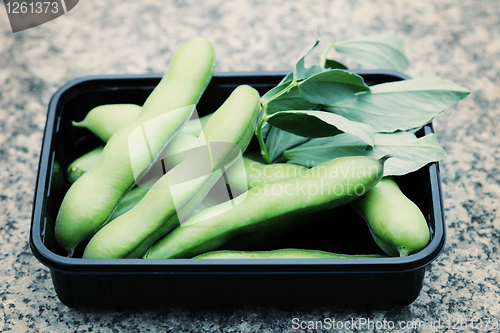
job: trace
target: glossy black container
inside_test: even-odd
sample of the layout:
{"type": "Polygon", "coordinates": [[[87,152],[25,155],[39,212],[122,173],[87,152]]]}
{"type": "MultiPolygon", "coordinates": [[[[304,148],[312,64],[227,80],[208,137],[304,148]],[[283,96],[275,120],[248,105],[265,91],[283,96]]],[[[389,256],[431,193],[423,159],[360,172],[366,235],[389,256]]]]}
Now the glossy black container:
{"type": "MultiPolygon", "coordinates": [[[[441,252],[445,241],[445,225],[438,163],[432,163],[413,173],[396,179],[403,192],[420,207],[430,226],[432,239],[428,246],[420,252],[401,258],[351,259],[303,259],[203,260],[181,259],[154,260],[134,259],[95,259],[67,258],[54,239],[54,222],[62,199],[69,186],[54,167],[56,160],[64,171],[71,161],[100,144],[100,140],[88,131],[71,125],[72,120],[81,120],[92,107],[104,104],[127,103],[142,104],[161,78],[159,74],[151,75],[99,76],[77,79],[65,85],[55,93],[50,102],[41,153],[35,193],[30,238],[31,249],[38,260],[50,269],[56,293],[61,301],[69,307],[92,306],[121,307],[133,306],[190,305],[273,304],[281,303],[358,305],[377,304],[407,305],[414,301],[421,290],[426,268],[441,252]]],[[[289,233],[273,245],[272,249],[287,247],[317,249],[350,254],[382,253],[373,241],[364,222],[346,206],[333,213],[327,212],[307,225],[289,233]]],[[[262,94],[277,84],[286,73],[217,73],[213,78],[197,107],[200,116],[215,111],[237,85],[246,84],[253,86],[262,94]]],[[[404,74],[388,71],[357,71],[369,85],[406,79],[404,74]]],[[[433,132],[432,125],[427,125],[416,135],[423,135],[433,132]]],[[[257,148],[254,141],[248,149],[257,148]]]]}

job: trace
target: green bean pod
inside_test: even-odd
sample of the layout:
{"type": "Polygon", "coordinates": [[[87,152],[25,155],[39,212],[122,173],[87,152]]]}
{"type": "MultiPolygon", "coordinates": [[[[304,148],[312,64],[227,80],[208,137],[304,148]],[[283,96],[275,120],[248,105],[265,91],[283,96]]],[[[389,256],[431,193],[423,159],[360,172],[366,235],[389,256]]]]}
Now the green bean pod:
{"type": "Polygon", "coordinates": [[[73,125],[77,127],[86,128],[95,134],[105,142],[109,141],[112,135],[120,129],[131,124],[141,112],[141,106],[133,104],[108,104],[98,106],[89,111],[85,118],[80,122],[73,122],[73,125]]]}
{"type": "MultiPolygon", "coordinates": [[[[227,176],[232,187],[240,192],[244,192],[256,186],[261,185],[296,176],[302,172],[309,169],[299,165],[284,163],[280,163],[266,164],[259,152],[250,152],[244,154],[243,158],[244,164],[244,169],[240,168],[236,165],[229,169],[227,176]]],[[[299,226],[305,219],[301,216],[297,217],[292,217],[286,225],[276,225],[265,230],[248,233],[237,236],[226,243],[223,247],[225,249],[237,250],[264,249],[277,241],[286,232],[299,226]]]]}
{"type": "Polygon", "coordinates": [[[267,251],[236,251],[224,250],[207,252],[194,257],[192,259],[345,259],[368,258],[382,258],[386,256],[376,254],[360,255],[349,255],[316,250],[310,250],[289,248],[287,249],[283,249],[267,251]]]}
{"type": "Polygon", "coordinates": [[[208,192],[221,176],[224,168],[234,159],[235,154],[245,150],[252,138],[260,108],[260,97],[257,91],[249,86],[244,85],[236,88],[220,108],[213,114],[200,135],[197,149],[178,165],[163,176],[137,205],[129,211],[111,222],[101,229],[89,242],[84,252],[83,258],[136,258],[142,256],[147,249],[160,238],[176,227],[183,219],[188,217],[200,204],[208,192]],[[208,147],[209,153],[205,154],[208,147]],[[219,146],[221,142],[226,144],[219,146]]]}
{"type": "MultiPolygon", "coordinates": [[[[112,135],[121,128],[129,125],[136,119],[142,109],[141,106],[133,104],[108,104],[104,105],[101,105],[92,109],[81,122],[73,122],[74,126],[88,129],[90,131],[100,138],[105,142],[109,141],[112,135]]],[[[212,114],[209,114],[198,119],[192,119],[187,122],[185,126],[181,129],[181,133],[192,135],[198,137],[202,129],[212,114]]]]}
{"type": "Polygon", "coordinates": [[[119,202],[110,220],[112,220],[122,215],[137,205],[138,201],[139,203],[149,190],[149,188],[144,186],[137,186],[126,193],[119,202]]]}
{"type": "Polygon", "coordinates": [[[101,156],[104,146],[100,146],[83,155],[76,159],[68,166],[67,171],[67,178],[71,185],[73,183],[92,167],[95,165],[101,156]]]}
{"type": "Polygon", "coordinates": [[[293,177],[255,187],[235,199],[202,211],[194,215],[151,247],[145,254],[143,258],[187,258],[216,249],[231,239],[242,234],[266,229],[275,224],[286,224],[290,217],[297,216],[337,207],[349,203],[375,186],[383,176],[383,164],[388,157],[378,160],[367,157],[356,156],[335,159],[319,165],[293,177]]]}
{"type": "Polygon", "coordinates": [[[187,122],[185,126],[183,127],[181,131],[182,133],[192,135],[198,137],[200,134],[202,129],[206,124],[210,118],[212,114],[208,114],[197,119],[193,119],[187,122]]]}
{"type": "Polygon", "coordinates": [[[174,55],[163,78],[144,103],[140,114],[131,124],[120,129],[108,141],[97,164],[76,181],[70,188],[63,199],[55,224],[55,234],[58,244],[67,250],[70,257],[76,246],[83,241],[90,238],[109,221],[117,204],[123,195],[134,186],[136,179],[150,168],[154,160],[168,143],[190,118],[194,108],[211,79],[215,63],[215,57],[210,42],[200,38],[194,38],[184,43],[174,55]],[[147,140],[148,150],[144,146],[146,135],[144,129],[148,125],[147,140]],[[139,139],[142,134],[142,141],[133,140],[135,134],[139,139]],[[139,152],[143,154],[134,155],[130,152],[139,152]]]}
{"type": "Polygon", "coordinates": [[[256,186],[296,176],[302,172],[308,170],[306,167],[294,164],[282,163],[266,164],[261,157],[259,153],[251,152],[253,153],[247,153],[243,156],[244,168],[234,165],[228,170],[227,175],[230,185],[236,190],[243,192],[256,186]]]}
{"type": "Polygon", "coordinates": [[[166,170],[169,170],[181,163],[190,153],[197,145],[198,137],[190,134],[182,132],[178,133],[166,147],[162,154],[165,164],[166,170]]]}
{"type": "Polygon", "coordinates": [[[351,207],[365,220],[375,241],[384,252],[391,256],[405,256],[419,251],[427,245],[430,239],[430,234],[426,219],[418,207],[402,193],[393,177],[384,177],[377,186],[355,201],[351,203],[351,207]]]}

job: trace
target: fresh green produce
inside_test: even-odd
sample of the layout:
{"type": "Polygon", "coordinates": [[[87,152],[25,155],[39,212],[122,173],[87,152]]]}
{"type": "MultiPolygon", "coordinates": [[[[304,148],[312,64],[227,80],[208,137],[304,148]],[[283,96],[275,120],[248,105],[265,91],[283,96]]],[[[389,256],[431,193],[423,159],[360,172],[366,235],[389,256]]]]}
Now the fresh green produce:
{"type": "MultiPolygon", "coordinates": [[[[306,171],[307,168],[299,165],[283,163],[265,164],[260,154],[253,152],[243,154],[244,169],[236,165],[230,168],[227,173],[227,177],[233,193],[242,193],[256,186],[296,176],[300,173],[306,171]]],[[[290,218],[286,226],[282,225],[276,225],[265,230],[248,233],[240,235],[232,239],[225,245],[229,249],[234,249],[263,248],[273,243],[283,235],[287,231],[301,224],[305,217],[301,216],[296,218],[290,218]]]]}
{"type": "Polygon", "coordinates": [[[253,187],[266,183],[272,182],[283,179],[296,176],[300,173],[307,170],[307,168],[303,166],[292,164],[283,163],[265,164],[260,155],[257,154],[253,153],[245,153],[243,156],[244,168],[240,167],[236,165],[230,168],[227,173],[227,177],[232,188],[241,192],[244,192],[253,187]]]}
{"type": "Polygon", "coordinates": [[[151,247],[145,254],[143,258],[187,258],[216,249],[232,238],[242,234],[265,229],[275,224],[286,224],[290,217],[334,208],[352,201],[363,194],[377,184],[383,175],[383,164],[388,157],[378,160],[365,157],[352,157],[335,159],[303,172],[296,176],[254,187],[244,194],[232,200],[202,211],[194,215],[151,247]]]}
{"type": "MultiPolygon", "coordinates": [[[[107,104],[93,108],[86,116],[82,122],[73,122],[73,126],[85,128],[95,134],[105,142],[107,142],[115,132],[122,128],[131,124],[137,117],[142,109],[141,106],[133,104],[107,104]]],[[[209,114],[198,119],[192,119],[188,121],[181,131],[182,133],[192,135],[198,137],[202,129],[212,114],[209,114]]]]}
{"type": "MultiPolygon", "coordinates": [[[[185,133],[181,131],[175,136],[171,140],[160,155],[159,159],[163,159],[165,162],[165,166],[167,169],[171,169],[182,161],[186,157],[190,150],[196,146],[197,137],[185,133]]],[[[73,183],[92,167],[97,163],[103,152],[104,146],[100,146],[96,148],[78,158],[70,164],[67,170],[67,177],[69,182],[73,183]]]]}
{"type": "Polygon", "coordinates": [[[197,119],[193,119],[187,122],[187,124],[182,128],[181,132],[183,133],[192,135],[198,137],[200,134],[201,130],[206,124],[210,118],[212,114],[208,114],[197,119]]]}
{"type": "MultiPolygon", "coordinates": [[[[166,167],[170,169],[179,164],[189,151],[196,146],[197,137],[180,131],[170,142],[166,147],[160,157],[164,159],[166,167]]],[[[81,156],[71,163],[67,170],[67,176],[70,183],[74,182],[92,167],[96,164],[102,153],[104,146],[99,146],[88,153],[81,156]]],[[[118,203],[114,212],[110,220],[112,220],[134,207],[145,195],[154,182],[149,181],[148,184],[142,184],[125,193],[118,203]]],[[[204,207],[208,204],[207,202],[204,207]]]]}
{"type": "MultiPolygon", "coordinates": [[[[133,104],[108,104],[93,108],[82,122],[73,122],[74,126],[86,128],[98,136],[106,143],[115,132],[122,128],[131,124],[140,112],[141,107],[133,104]]],[[[172,138],[171,142],[167,145],[160,158],[164,158],[166,164],[169,169],[178,164],[185,156],[192,147],[193,149],[202,128],[211,115],[208,115],[195,120],[189,120],[186,124],[176,136],[172,138]]],[[[68,180],[71,184],[97,163],[102,153],[104,146],[100,146],[81,156],[71,163],[67,170],[67,176],[68,180]]]]}
{"type": "Polygon", "coordinates": [[[210,42],[200,38],[194,38],[184,43],[175,53],[163,78],[145,102],[139,115],[131,124],[118,130],[107,143],[97,164],[74,183],[65,195],[56,220],[55,229],[56,239],[60,246],[66,249],[70,257],[76,246],[81,242],[91,237],[108,222],[122,196],[135,185],[136,175],[140,176],[150,168],[154,160],[172,138],[185,124],[191,116],[195,106],[211,79],[215,63],[215,57],[210,42]],[[131,155],[131,151],[145,151],[139,148],[144,145],[144,141],[130,140],[134,133],[140,133],[148,124],[148,150],[150,154],[131,155]]]}
{"type": "Polygon", "coordinates": [[[73,122],[73,126],[86,128],[95,134],[105,142],[108,142],[112,135],[120,129],[131,124],[141,112],[141,106],[133,104],[109,104],[98,106],[92,109],[81,122],[73,122]]]}
{"type": "Polygon", "coordinates": [[[113,215],[110,220],[113,220],[133,208],[144,197],[151,187],[156,181],[154,178],[141,186],[137,186],[132,189],[125,194],[121,199],[117,205],[113,215]]]}
{"type": "Polygon", "coordinates": [[[392,31],[384,34],[326,44],[318,63],[306,68],[305,59],[309,52],[321,44],[318,39],[306,47],[299,55],[292,71],[275,87],[262,96],[262,112],[256,131],[262,156],[266,163],[287,162],[310,167],[338,157],[353,156],[365,156],[376,158],[389,154],[393,156],[385,166],[386,175],[403,175],[417,170],[428,163],[446,158],[446,153],[432,133],[419,138],[413,134],[446,109],[467,96],[471,92],[450,81],[434,77],[417,78],[368,86],[361,76],[348,71],[347,66],[328,58],[328,52],[333,50],[358,63],[379,68],[403,71],[409,66],[401,40],[392,31]]]}
{"type": "Polygon", "coordinates": [[[427,245],[430,239],[430,232],[425,218],[418,207],[402,193],[393,177],[384,177],[374,188],[350,204],[354,209],[366,222],[375,241],[384,252],[392,256],[405,256],[419,251],[427,245]]]}
{"type": "MultiPolygon", "coordinates": [[[[147,193],[152,185],[158,180],[156,179],[152,179],[141,186],[137,186],[125,194],[120,201],[117,206],[111,220],[113,220],[127,212],[138,204],[143,198],[147,193]]],[[[203,200],[193,213],[197,212],[220,203],[220,202],[215,201],[208,197],[203,199],[203,200]]]]}
{"type": "Polygon", "coordinates": [[[386,164],[384,170],[386,176],[391,175],[402,175],[406,174],[411,170],[417,170],[428,164],[430,160],[440,160],[446,157],[446,153],[440,146],[434,133],[428,134],[422,137],[418,138],[413,133],[407,132],[399,132],[397,133],[376,133],[373,148],[367,149],[367,145],[355,137],[345,133],[332,137],[319,138],[310,140],[293,148],[284,151],[282,156],[288,160],[288,162],[303,165],[314,166],[330,159],[345,156],[357,156],[361,155],[376,158],[389,154],[393,156],[386,164]]]}
{"type": "MultiPolygon", "coordinates": [[[[328,46],[322,58],[325,63],[332,62],[332,60],[326,58],[326,54],[330,48],[334,49],[338,52],[346,57],[366,66],[376,68],[393,70],[403,72],[409,67],[409,61],[405,55],[402,41],[397,36],[392,30],[378,35],[369,36],[333,43],[328,46]]],[[[329,66],[335,65],[335,68],[344,65],[335,62],[329,66]]]]}
{"type": "Polygon", "coordinates": [[[74,160],[67,168],[67,175],[68,181],[72,184],[79,178],[92,167],[95,165],[101,156],[104,146],[100,146],[96,148],[74,160]]]}
{"type": "Polygon", "coordinates": [[[181,131],[181,132],[177,134],[167,146],[162,154],[162,157],[164,161],[166,170],[170,170],[171,169],[182,162],[192,151],[197,145],[198,137],[191,134],[188,134],[181,131]]]}
{"type": "MultiPolygon", "coordinates": [[[[181,131],[170,142],[166,147],[161,156],[165,159],[165,164],[169,170],[179,164],[189,151],[196,146],[197,138],[191,134],[186,134],[181,131]]],[[[83,155],[70,164],[67,171],[68,179],[72,184],[75,181],[93,166],[96,164],[102,153],[104,146],[99,146],[88,153],[83,155]]],[[[114,212],[110,220],[112,220],[123,214],[135,206],[146,194],[154,182],[148,181],[148,183],[137,186],[125,193],[118,203],[114,212]]],[[[197,209],[206,208],[210,206],[208,199],[197,209]]]]}
{"type": "MultiPolygon", "coordinates": [[[[252,187],[265,183],[294,176],[303,171],[308,170],[305,167],[291,164],[284,164],[280,163],[276,164],[268,165],[258,162],[259,158],[253,154],[243,154],[244,169],[234,166],[229,169],[227,173],[233,191],[236,190],[243,192],[252,187]],[[245,175],[241,174],[246,171],[245,175]],[[243,182],[246,178],[247,182],[243,182]]],[[[196,146],[197,138],[181,130],[171,141],[167,146],[162,154],[165,159],[165,164],[167,169],[171,169],[181,162],[186,157],[190,150],[196,146]]],[[[73,182],[91,168],[98,161],[104,146],[100,146],[72,162],[68,168],[68,178],[73,182]]],[[[143,184],[134,188],[125,194],[119,202],[111,219],[112,220],[123,214],[135,206],[146,194],[153,183],[149,185],[143,184]]],[[[218,202],[206,197],[197,209],[198,210],[204,209],[212,206],[218,202]]],[[[246,234],[241,238],[246,238],[246,234]]]]}
{"type": "MultiPolygon", "coordinates": [[[[434,134],[421,135],[420,129],[470,92],[448,80],[431,77],[372,84],[327,55],[334,50],[353,61],[376,68],[404,71],[409,65],[402,43],[393,32],[327,44],[317,64],[305,68],[305,57],[321,43],[317,40],[299,53],[294,69],[280,83],[261,97],[249,87],[236,89],[223,106],[213,115],[187,121],[192,115],[187,112],[174,122],[156,123],[156,132],[147,138],[153,147],[138,144],[141,134],[145,139],[144,124],[162,113],[159,110],[195,105],[213,73],[213,52],[208,42],[194,38],[193,47],[181,47],[157,89],[151,95],[141,109],[134,105],[104,105],[91,110],[82,122],[74,124],[87,128],[104,140],[111,138],[96,166],[75,182],[66,195],[56,221],[56,240],[71,253],[77,244],[93,236],[84,252],[84,258],[187,258],[222,246],[235,246],[235,249],[252,248],[274,241],[288,230],[307,223],[310,216],[352,201],[358,193],[348,195],[321,195],[314,190],[334,185],[348,192],[354,184],[361,185],[366,192],[384,176],[404,175],[447,156],[434,134]],[[360,161],[360,167],[383,160],[377,165],[383,174],[370,172],[370,177],[344,173],[329,177],[315,176],[311,170],[348,161],[360,161]],[[261,156],[245,153],[242,160],[234,157],[245,150],[254,130],[261,156]],[[150,190],[131,189],[144,174],[144,180],[160,178],[150,190]],[[294,197],[275,189],[292,189],[299,192],[294,197]],[[219,179],[223,175],[227,187],[221,196],[219,179]],[[240,150],[231,149],[231,145],[217,145],[223,142],[236,143],[240,150]],[[132,132],[141,125],[144,134],[132,132]],[[126,143],[137,151],[125,150],[126,143]],[[386,156],[393,156],[382,166],[386,156]]],[[[418,208],[390,184],[391,178],[385,178],[376,187],[351,204],[364,215],[375,241],[389,255],[407,255],[423,248],[430,240],[427,223],[418,208]],[[414,205],[405,212],[416,222],[394,223],[405,211],[401,207],[414,205]],[[411,236],[404,232],[410,224],[416,228],[411,236]]]]}
{"type": "MultiPolygon", "coordinates": [[[[255,161],[260,159],[252,153],[243,155],[244,168],[232,166],[227,173],[232,189],[243,192],[254,186],[265,183],[294,176],[308,168],[301,166],[281,163],[268,165],[255,161]],[[245,175],[241,174],[246,171],[245,175]]],[[[167,146],[161,156],[165,159],[165,166],[169,170],[179,164],[196,145],[197,138],[181,130],[171,141],[167,146]]],[[[92,167],[100,157],[104,146],[100,146],[88,153],[83,155],[70,164],[67,172],[69,181],[72,183],[92,167]]],[[[150,182],[150,185],[143,184],[134,188],[125,194],[119,202],[111,219],[112,220],[123,214],[132,208],[145,196],[151,185],[155,184],[150,182]]],[[[217,201],[211,200],[207,196],[197,209],[199,210],[213,206],[217,201]]]]}
{"type": "MultiPolygon", "coordinates": [[[[98,136],[105,142],[109,140],[113,134],[121,128],[131,124],[141,111],[141,106],[133,104],[107,104],[93,108],[81,122],[73,122],[74,126],[85,128],[98,136]]],[[[198,119],[190,119],[177,135],[167,145],[159,158],[164,160],[166,169],[168,170],[179,164],[196,145],[197,139],[202,129],[212,114],[208,114],[198,119]]],[[[102,153],[104,146],[100,146],[81,156],[71,163],[67,170],[67,175],[68,181],[72,184],[87,171],[96,164],[102,153]]],[[[142,185],[134,188],[125,194],[117,206],[111,220],[121,215],[137,204],[144,196],[149,188],[142,185]]]]}
{"type": "MultiPolygon", "coordinates": [[[[239,168],[238,165],[232,167],[228,170],[227,174],[232,190],[243,192],[257,185],[282,179],[294,176],[303,171],[308,169],[298,165],[279,163],[269,165],[261,163],[262,159],[256,154],[247,153],[243,155],[244,168],[239,168]],[[242,175],[243,171],[247,174],[242,175]]],[[[179,164],[196,145],[197,138],[192,135],[187,134],[184,130],[192,121],[190,120],[186,125],[181,132],[176,135],[167,146],[162,154],[165,159],[165,164],[168,170],[179,164]]],[[[97,162],[103,149],[102,145],[75,160],[68,169],[68,177],[72,183],[97,162]]],[[[134,188],[125,194],[119,202],[111,219],[112,220],[123,214],[132,208],[145,196],[148,191],[150,186],[141,185],[134,188]]],[[[238,242],[242,244],[250,244],[255,243],[261,238],[268,239],[262,235],[255,235],[251,234],[240,236],[238,242]]],[[[213,206],[215,204],[207,196],[196,210],[199,210],[213,206]]],[[[210,117],[206,116],[199,119],[203,126],[210,117]]],[[[269,235],[274,239],[279,230],[269,235]]],[[[97,124],[104,118],[100,118],[93,124],[97,124]]],[[[93,119],[97,119],[94,114],[93,119]]]]}
{"type": "Polygon", "coordinates": [[[289,249],[279,249],[281,250],[263,251],[236,251],[224,250],[208,252],[193,257],[193,259],[314,259],[318,258],[323,259],[345,259],[368,258],[381,258],[385,256],[374,254],[370,255],[350,255],[334,253],[317,250],[289,249]]]}
{"type": "Polygon", "coordinates": [[[142,256],[151,245],[178,225],[193,212],[222,174],[220,171],[233,161],[238,153],[245,150],[251,140],[260,108],[259,105],[260,97],[257,91],[249,86],[244,85],[236,88],[225,102],[210,118],[203,130],[198,142],[198,148],[177,166],[165,174],[136,206],[104,227],[92,237],[85,250],[83,258],[134,258],[142,256]],[[222,141],[227,144],[219,145],[222,141]],[[208,155],[206,147],[210,149],[208,155]]]}

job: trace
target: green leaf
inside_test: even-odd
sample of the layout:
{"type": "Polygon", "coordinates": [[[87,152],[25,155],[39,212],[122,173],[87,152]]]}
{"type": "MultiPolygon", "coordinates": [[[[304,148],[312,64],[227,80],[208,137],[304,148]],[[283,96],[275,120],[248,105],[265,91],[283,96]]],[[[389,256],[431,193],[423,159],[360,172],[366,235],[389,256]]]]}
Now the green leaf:
{"type": "Polygon", "coordinates": [[[367,156],[378,159],[386,155],[393,155],[385,164],[384,171],[384,176],[395,175],[403,175],[417,170],[429,163],[441,160],[447,156],[445,151],[439,144],[434,134],[432,133],[420,138],[416,138],[412,133],[404,132],[398,132],[389,134],[379,133],[375,133],[375,144],[373,149],[364,149],[363,143],[357,138],[347,134],[343,134],[328,138],[313,139],[306,143],[284,152],[283,156],[290,161],[288,162],[307,166],[311,167],[332,159],[345,156],[367,156]]]}
{"type": "Polygon", "coordinates": [[[279,84],[268,91],[263,95],[262,95],[261,99],[262,103],[267,103],[267,101],[271,99],[271,97],[275,96],[276,95],[282,91],[286,89],[290,86],[290,82],[285,82],[279,84]]]}
{"type": "Polygon", "coordinates": [[[266,139],[266,147],[271,160],[274,162],[285,150],[305,142],[309,139],[308,138],[296,135],[271,126],[271,128],[268,132],[266,139]]]}
{"type": "Polygon", "coordinates": [[[389,69],[403,72],[409,67],[409,62],[404,52],[403,42],[391,31],[383,34],[338,42],[333,45],[336,51],[360,64],[377,69],[389,69]]]}
{"type": "Polygon", "coordinates": [[[297,111],[284,111],[276,113],[267,118],[267,122],[273,126],[288,132],[305,137],[315,138],[333,136],[343,133],[348,133],[356,136],[369,145],[373,145],[374,132],[371,126],[361,123],[351,121],[341,116],[327,112],[317,111],[297,111]]]}
{"type": "Polygon", "coordinates": [[[312,65],[312,66],[306,69],[305,76],[304,78],[307,78],[311,76],[315,75],[324,71],[326,69],[318,65],[312,65]]]}
{"type": "Polygon", "coordinates": [[[295,86],[290,89],[290,91],[275,99],[268,103],[267,114],[272,114],[280,111],[291,110],[309,110],[319,108],[317,103],[312,103],[306,100],[300,96],[299,87],[295,86]]]}
{"type": "Polygon", "coordinates": [[[382,84],[371,86],[371,92],[360,93],[351,98],[324,107],[324,109],[343,116],[353,121],[361,122],[371,125],[376,132],[391,132],[421,127],[429,122],[444,110],[467,96],[470,92],[449,80],[445,80],[434,77],[425,77],[382,84]]]}
{"type": "Polygon", "coordinates": [[[328,69],[341,69],[345,70],[348,69],[345,65],[335,60],[331,59],[326,59],[325,62],[324,67],[328,69]]]}
{"type": "Polygon", "coordinates": [[[324,104],[332,104],[351,97],[358,92],[369,91],[370,89],[365,83],[362,77],[356,74],[337,69],[334,69],[321,72],[310,77],[301,82],[299,88],[300,96],[311,103],[324,104]]]}
{"type": "Polygon", "coordinates": [[[262,126],[262,131],[261,129],[262,137],[265,138],[266,138],[268,133],[269,133],[271,127],[265,120],[262,126]]]}
{"type": "Polygon", "coordinates": [[[347,156],[361,156],[365,154],[364,151],[370,147],[368,145],[357,137],[350,134],[344,133],[332,137],[318,138],[312,139],[292,149],[284,151],[283,156],[291,163],[302,165],[308,167],[312,167],[335,158],[347,156]]]}
{"type": "MultiPolygon", "coordinates": [[[[305,68],[305,73],[304,77],[308,77],[320,72],[325,71],[325,68],[319,65],[312,65],[312,66],[306,69],[305,68]]],[[[290,72],[280,81],[278,85],[288,82],[292,81],[294,77],[294,73],[290,72]]],[[[343,66],[342,68],[338,67],[341,69],[347,69],[346,67],[342,65],[343,66]]]]}
{"type": "Polygon", "coordinates": [[[315,42],[309,45],[301,51],[293,71],[293,75],[296,80],[300,80],[306,77],[306,73],[307,69],[305,67],[305,58],[307,54],[319,44],[319,40],[316,40],[315,42]]]}

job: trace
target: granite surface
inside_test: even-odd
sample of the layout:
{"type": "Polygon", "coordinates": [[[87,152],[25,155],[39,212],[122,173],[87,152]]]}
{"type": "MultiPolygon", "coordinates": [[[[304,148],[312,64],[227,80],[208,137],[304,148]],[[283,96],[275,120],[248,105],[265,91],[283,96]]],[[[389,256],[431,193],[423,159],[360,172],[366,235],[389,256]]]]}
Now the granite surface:
{"type": "MultiPolygon", "coordinates": [[[[500,7],[497,0],[409,0],[226,1],[84,0],[64,16],[38,27],[14,34],[10,30],[4,8],[0,11],[0,332],[294,332],[293,318],[303,321],[315,321],[327,318],[401,322],[424,321],[425,327],[390,331],[446,331],[445,326],[438,330],[429,324],[437,321],[454,323],[464,321],[470,325],[464,331],[499,331],[500,309],[499,245],[500,151],[500,7]],[[403,307],[348,308],[340,306],[316,306],[312,304],[282,308],[245,306],[202,310],[168,308],[122,311],[95,309],[70,309],[59,301],[54,291],[49,270],[34,258],[28,244],[33,195],[48,102],[53,93],[67,81],[86,75],[162,73],[172,53],[184,40],[199,35],[210,40],[217,52],[217,71],[289,70],[298,52],[315,38],[318,29],[331,41],[340,40],[393,30],[403,39],[411,65],[407,72],[412,77],[435,76],[449,79],[471,90],[471,95],[434,121],[437,138],[449,154],[441,164],[441,170],[447,226],[447,242],[442,254],[428,267],[420,296],[410,305],[403,307]]],[[[358,331],[388,331],[360,326],[358,331]]],[[[307,328],[306,332],[321,332],[326,330],[307,328]]]]}

